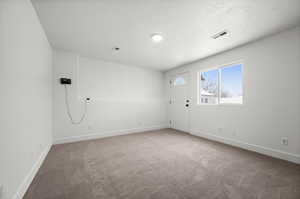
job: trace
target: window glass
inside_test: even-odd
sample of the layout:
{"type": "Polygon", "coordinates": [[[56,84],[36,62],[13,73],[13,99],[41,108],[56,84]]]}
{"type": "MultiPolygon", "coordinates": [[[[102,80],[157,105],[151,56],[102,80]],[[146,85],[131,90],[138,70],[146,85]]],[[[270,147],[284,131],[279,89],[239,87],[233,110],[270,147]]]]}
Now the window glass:
{"type": "Polygon", "coordinates": [[[243,65],[239,64],[238,65],[234,65],[229,67],[225,67],[221,69],[220,70],[221,76],[221,80],[220,84],[221,86],[221,90],[220,103],[233,103],[242,104],[243,102],[242,78],[242,66],[243,65]]]}
{"type": "Polygon", "coordinates": [[[217,104],[218,102],[218,69],[214,69],[216,70],[210,70],[205,72],[201,72],[200,75],[200,99],[199,101],[203,104],[217,104]]]}
{"type": "Polygon", "coordinates": [[[209,70],[199,73],[199,89],[198,102],[201,104],[243,104],[243,98],[242,71],[243,65],[241,64],[236,64],[216,69],[209,70]]]}
{"type": "Polygon", "coordinates": [[[179,76],[180,77],[176,77],[174,81],[174,86],[182,85],[186,84],[186,81],[183,77],[179,76]]]}

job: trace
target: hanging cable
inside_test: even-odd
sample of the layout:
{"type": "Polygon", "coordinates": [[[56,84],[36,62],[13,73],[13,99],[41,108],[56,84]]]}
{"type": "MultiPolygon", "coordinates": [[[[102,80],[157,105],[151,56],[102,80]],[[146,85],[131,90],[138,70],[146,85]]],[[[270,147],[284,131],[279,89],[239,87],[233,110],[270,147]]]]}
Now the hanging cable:
{"type": "Polygon", "coordinates": [[[74,120],[71,113],[70,108],[70,106],[68,96],[68,92],[67,85],[64,85],[65,91],[65,103],[67,111],[67,114],[72,124],[78,124],[82,123],[82,122],[84,119],[86,115],[87,111],[87,101],[85,98],[84,103],[84,112],[80,118],[80,120],[78,121],[74,121],[74,120]]]}

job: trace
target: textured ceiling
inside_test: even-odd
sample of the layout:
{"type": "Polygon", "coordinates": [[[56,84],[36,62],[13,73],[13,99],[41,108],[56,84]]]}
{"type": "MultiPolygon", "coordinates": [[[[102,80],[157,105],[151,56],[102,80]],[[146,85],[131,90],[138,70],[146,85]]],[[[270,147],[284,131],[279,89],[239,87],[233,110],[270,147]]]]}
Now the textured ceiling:
{"type": "Polygon", "coordinates": [[[296,25],[300,23],[300,0],[171,0],[32,0],[49,40],[54,48],[72,51],[84,56],[93,57],[108,61],[161,70],[166,70],[234,47],[296,25]],[[150,36],[154,33],[161,33],[164,37],[163,43],[152,43],[150,36]],[[216,40],[212,39],[211,36],[225,29],[229,30],[229,34],[216,40]],[[113,47],[119,47],[120,51],[115,51],[113,47]]]}

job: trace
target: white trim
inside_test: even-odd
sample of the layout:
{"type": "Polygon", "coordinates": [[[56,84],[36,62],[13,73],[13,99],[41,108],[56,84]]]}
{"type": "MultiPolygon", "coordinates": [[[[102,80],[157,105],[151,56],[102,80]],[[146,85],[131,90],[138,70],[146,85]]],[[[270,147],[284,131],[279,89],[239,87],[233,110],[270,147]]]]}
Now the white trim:
{"type": "Polygon", "coordinates": [[[119,135],[123,135],[137,133],[154,130],[164,129],[170,127],[166,124],[164,125],[147,127],[143,128],[140,128],[127,129],[112,131],[99,133],[95,133],[83,135],[67,137],[65,138],[55,139],[53,143],[55,145],[57,144],[70,143],[88,140],[90,140],[102,138],[115,136],[119,135]]]}
{"type": "Polygon", "coordinates": [[[223,64],[218,66],[204,68],[197,71],[197,106],[237,106],[242,106],[245,104],[244,101],[244,89],[245,91],[244,82],[244,68],[245,64],[243,60],[241,58],[240,60],[232,62],[227,64],[223,64]],[[221,103],[220,98],[221,100],[221,76],[222,72],[221,71],[222,69],[234,66],[236,65],[242,65],[242,83],[243,99],[242,103],[221,103]],[[201,75],[201,73],[211,71],[213,70],[217,70],[218,72],[218,79],[217,77],[218,83],[218,88],[217,103],[215,104],[211,104],[201,103],[200,99],[201,97],[201,89],[202,91],[201,81],[199,78],[201,75]]]}
{"type": "MultiPolygon", "coordinates": [[[[172,82],[170,85],[168,93],[169,97],[169,98],[173,103],[173,99],[170,99],[174,96],[170,93],[172,93],[171,89],[176,89],[176,87],[182,86],[186,86],[186,100],[189,100],[189,107],[187,108],[188,114],[188,126],[186,130],[184,131],[190,131],[190,121],[191,115],[190,117],[191,111],[190,111],[192,103],[191,90],[191,71],[189,70],[185,70],[183,71],[174,73],[174,74],[168,76],[169,80],[171,80],[172,82]],[[173,81],[173,79],[174,79],[179,76],[184,76],[182,75],[186,75],[186,84],[177,86],[174,86],[173,81]]],[[[169,117],[168,116],[168,121],[173,121],[172,122],[171,125],[169,122],[168,127],[169,128],[173,128],[174,126],[174,121],[171,120],[173,119],[169,117]]],[[[167,110],[168,115],[170,115],[169,112],[171,107],[169,106],[174,104],[172,103],[173,104],[168,103],[167,110]]],[[[182,129],[179,130],[183,131],[182,129]]]]}
{"type": "Polygon", "coordinates": [[[251,151],[252,151],[269,156],[277,158],[296,163],[296,164],[300,164],[300,155],[290,153],[279,150],[266,147],[247,143],[219,136],[201,132],[197,131],[191,131],[190,134],[201,137],[211,140],[223,143],[234,146],[251,151]]]}
{"type": "Polygon", "coordinates": [[[51,147],[51,144],[45,147],[45,148],[42,152],[39,157],[34,164],[29,172],[26,176],[25,178],[19,187],[17,191],[12,198],[13,199],[22,199],[30,185],[32,181],[36,175],[41,166],[45,159],[51,147]]]}

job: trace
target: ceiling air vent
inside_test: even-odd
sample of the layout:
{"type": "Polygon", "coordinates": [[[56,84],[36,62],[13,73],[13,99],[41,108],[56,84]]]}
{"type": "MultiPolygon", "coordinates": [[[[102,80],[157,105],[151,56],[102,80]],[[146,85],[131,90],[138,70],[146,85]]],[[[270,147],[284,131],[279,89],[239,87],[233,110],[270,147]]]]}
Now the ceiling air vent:
{"type": "Polygon", "coordinates": [[[228,31],[226,30],[224,30],[212,36],[213,39],[217,39],[228,34],[228,31]]]}

